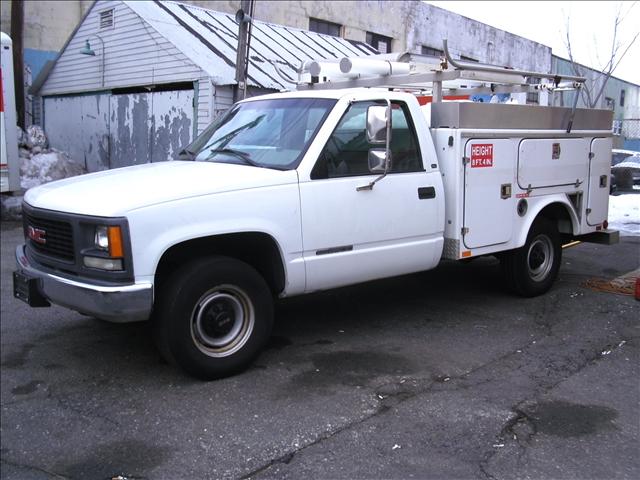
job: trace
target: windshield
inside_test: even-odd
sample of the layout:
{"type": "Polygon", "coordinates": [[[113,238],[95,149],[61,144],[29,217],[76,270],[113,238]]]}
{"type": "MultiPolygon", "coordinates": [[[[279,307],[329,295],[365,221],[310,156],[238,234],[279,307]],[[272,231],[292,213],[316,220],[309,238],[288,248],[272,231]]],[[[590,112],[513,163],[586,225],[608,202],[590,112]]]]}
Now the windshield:
{"type": "Polygon", "coordinates": [[[297,98],[252,101],[235,105],[225,114],[211,124],[194,142],[183,150],[178,158],[182,160],[188,160],[231,163],[278,169],[293,169],[297,167],[322,122],[336,102],[332,99],[297,98]]]}

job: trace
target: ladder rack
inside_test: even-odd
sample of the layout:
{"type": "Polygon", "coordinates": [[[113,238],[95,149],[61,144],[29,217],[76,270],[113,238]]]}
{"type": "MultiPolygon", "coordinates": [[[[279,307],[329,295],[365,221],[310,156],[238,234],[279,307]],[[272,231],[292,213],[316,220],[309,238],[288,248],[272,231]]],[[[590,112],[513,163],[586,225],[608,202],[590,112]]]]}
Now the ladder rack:
{"type": "Polygon", "coordinates": [[[333,60],[324,60],[303,62],[299,71],[298,90],[340,89],[347,88],[381,88],[414,92],[418,94],[431,94],[434,102],[441,102],[445,95],[457,96],[462,95],[506,93],[527,93],[531,92],[576,90],[581,88],[586,79],[582,77],[512,69],[508,67],[458,61],[451,58],[446,38],[443,42],[444,57],[435,63],[433,58],[409,53],[376,55],[374,58],[368,57],[345,58],[333,60]],[[531,83],[531,79],[548,79],[544,82],[531,83]]]}

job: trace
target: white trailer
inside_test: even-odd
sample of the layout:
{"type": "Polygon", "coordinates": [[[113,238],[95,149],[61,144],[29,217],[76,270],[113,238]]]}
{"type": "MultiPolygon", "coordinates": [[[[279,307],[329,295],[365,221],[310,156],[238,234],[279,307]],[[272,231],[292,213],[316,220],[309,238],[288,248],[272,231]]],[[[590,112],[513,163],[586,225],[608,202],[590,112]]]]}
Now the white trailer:
{"type": "Polygon", "coordinates": [[[448,58],[440,64],[427,66],[387,59],[380,61],[353,59],[327,64],[312,62],[301,65],[299,91],[255,97],[236,104],[181,152],[181,160],[130,167],[69,179],[28,190],[24,203],[26,244],[16,250],[18,269],[14,274],[14,295],[35,307],[53,302],[96,317],[119,322],[151,319],[159,351],[169,360],[201,379],[229,375],[247,366],[268,340],[273,320],[272,296],[286,297],[435,268],[443,259],[462,260],[492,254],[500,259],[508,287],[522,296],[537,296],[551,289],[561,266],[562,242],[576,240],[610,243],[617,241],[617,232],[607,230],[609,162],[611,143],[611,112],[533,106],[442,101],[476,92],[555,90],[567,87],[579,88],[583,79],[553,77],[549,83],[529,84],[528,77],[544,75],[473,64],[471,69],[448,58]]]}
{"type": "Polygon", "coordinates": [[[0,31],[0,59],[1,63],[0,74],[0,130],[2,139],[0,141],[0,192],[5,193],[20,190],[18,146],[17,141],[17,134],[16,111],[13,66],[12,41],[9,36],[0,31]]]}

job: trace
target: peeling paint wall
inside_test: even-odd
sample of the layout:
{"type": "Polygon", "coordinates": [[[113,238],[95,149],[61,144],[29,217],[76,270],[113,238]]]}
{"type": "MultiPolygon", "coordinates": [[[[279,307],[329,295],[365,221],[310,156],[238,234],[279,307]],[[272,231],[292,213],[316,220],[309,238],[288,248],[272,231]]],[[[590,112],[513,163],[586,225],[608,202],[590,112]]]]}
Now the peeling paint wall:
{"type": "Polygon", "coordinates": [[[111,168],[153,162],[170,160],[178,154],[180,149],[188,144],[192,140],[193,118],[193,90],[188,90],[176,91],[113,95],[110,102],[111,111],[110,147],[111,168]]]}
{"type": "Polygon", "coordinates": [[[100,95],[65,97],[53,97],[45,99],[45,130],[52,147],[68,152],[71,158],[78,162],[83,163],[88,171],[97,171],[109,168],[109,143],[108,138],[110,118],[109,113],[109,95],[100,95]]]}
{"type": "Polygon", "coordinates": [[[52,147],[67,151],[73,159],[84,162],[89,172],[138,164],[168,160],[175,157],[181,148],[192,141],[194,114],[193,102],[194,90],[175,91],[112,95],[93,95],[45,98],[45,128],[52,147]]]}
{"type": "Polygon", "coordinates": [[[153,94],[153,117],[152,122],[154,129],[151,145],[154,161],[174,158],[179,153],[180,149],[190,143],[192,137],[193,123],[193,91],[158,92],[153,94]]]}

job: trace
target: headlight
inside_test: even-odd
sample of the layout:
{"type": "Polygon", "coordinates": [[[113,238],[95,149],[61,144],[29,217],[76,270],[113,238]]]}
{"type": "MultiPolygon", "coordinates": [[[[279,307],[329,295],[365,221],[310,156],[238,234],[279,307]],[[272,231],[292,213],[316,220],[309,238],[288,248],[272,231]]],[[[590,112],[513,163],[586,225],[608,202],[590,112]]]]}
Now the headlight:
{"type": "Polygon", "coordinates": [[[108,251],[109,247],[108,226],[97,226],[95,230],[95,236],[94,238],[95,246],[101,250],[108,251]]]}
{"type": "Polygon", "coordinates": [[[95,247],[100,250],[108,252],[110,257],[114,257],[119,258],[123,257],[123,247],[122,234],[120,226],[109,226],[99,225],[101,226],[96,226],[94,240],[95,247]]]}
{"type": "Polygon", "coordinates": [[[94,247],[97,251],[94,250],[94,256],[88,250],[89,255],[85,255],[83,259],[83,264],[87,267],[110,271],[116,271],[123,270],[123,260],[124,254],[122,230],[120,226],[111,226],[99,225],[95,227],[94,236],[94,247]],[[101,255],[98,252],[106,252],[101,255]]]}

